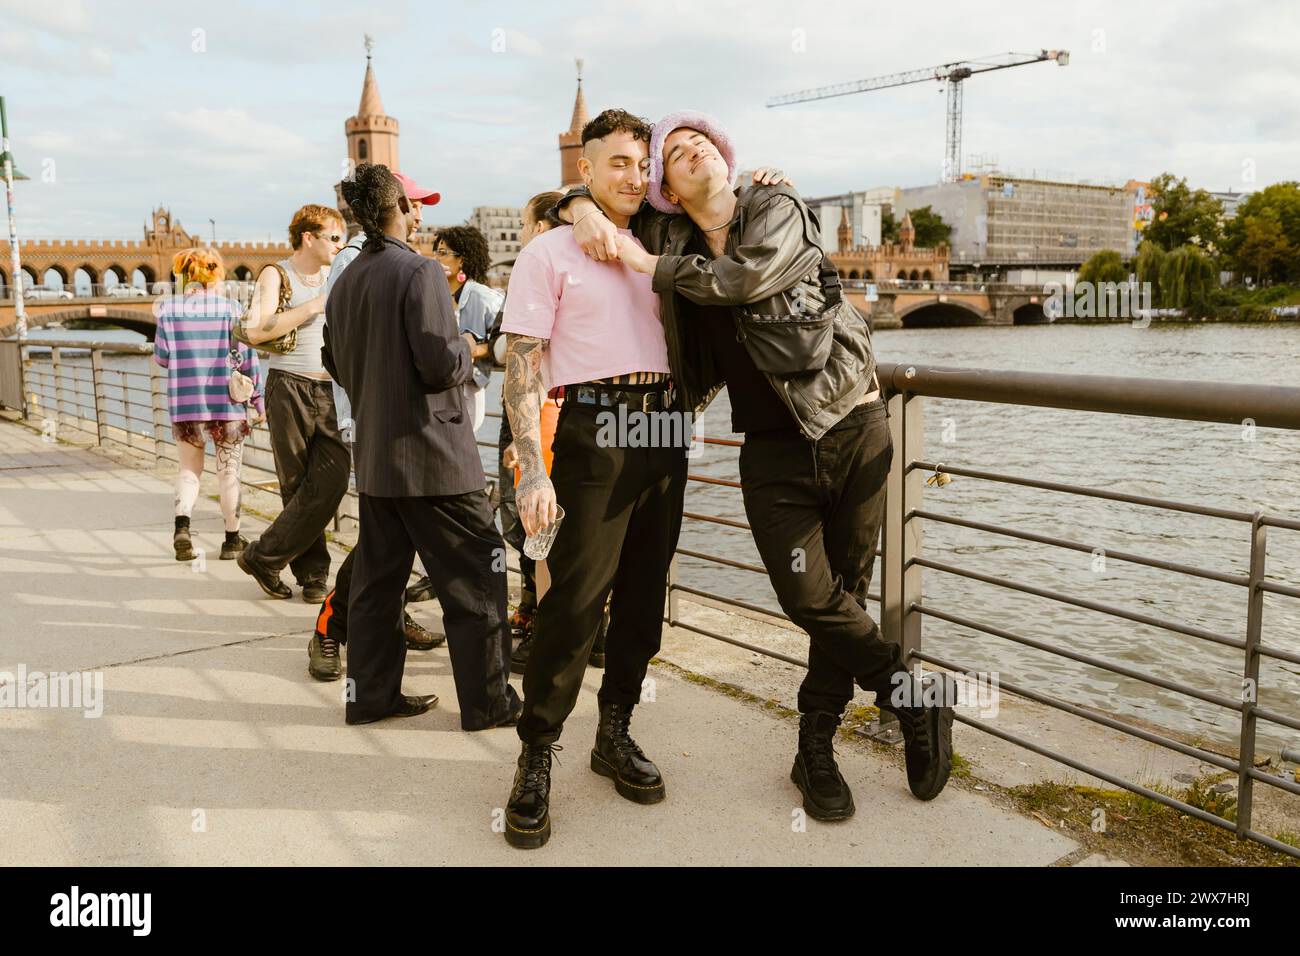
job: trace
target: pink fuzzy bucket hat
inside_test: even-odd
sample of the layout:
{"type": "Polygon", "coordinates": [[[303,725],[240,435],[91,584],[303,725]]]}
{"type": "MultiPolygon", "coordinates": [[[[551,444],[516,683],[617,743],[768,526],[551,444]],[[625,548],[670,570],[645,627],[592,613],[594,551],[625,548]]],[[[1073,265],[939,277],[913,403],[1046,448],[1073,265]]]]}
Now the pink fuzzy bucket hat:
{"type": "Polygon", "coordinates": [[[728,166],[730,183],[734,185],[737,175],[734,147],[730,138],[720,123],[708,114],[694,111],[679,111],[667,115],[652,127],[649,149],[649,169],[647,197],[654,208],[666,214],[682,214],[681,206],[668,202],[662,195],[661,188],[664,180],[663,145],[667,137],[678,128],[686,127],[704,133],[714,145],[728,166]]]}

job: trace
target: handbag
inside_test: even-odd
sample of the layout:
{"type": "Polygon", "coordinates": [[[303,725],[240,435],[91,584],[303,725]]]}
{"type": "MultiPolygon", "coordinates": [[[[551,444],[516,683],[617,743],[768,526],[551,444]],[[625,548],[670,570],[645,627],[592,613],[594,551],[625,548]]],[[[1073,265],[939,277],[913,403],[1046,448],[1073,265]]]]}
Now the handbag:
{"type": "MultiPolygon", "coordinates": [[[[254,383],[252,379],[241,371],[243,357],[238,345],[232,342],[227,358],[230,369],[228,384],[228,392],[233,403],[243,405],[247,404],[254,394],[254,383]]],[[[234,328],[240,324],[237,320],[232,323],[232,338],[234,338],[234,328]]]]}
{"type": "MultiPolygon", "coordinates": [[[[248,338],[241,319],[233,325],[233,334],[236,340],[263,352],[274,352],[287,355],[295,350],[297,343],[297,329],[291,330],[284,335],[271,340],[255,343],[248,338]]],[[[292,297],[292,288],[286,271],[276,262],[267,267],[276,269],[280,278],[280,286],[277,307],[274,314],[278,314],[286,310],[292,297]]]]}

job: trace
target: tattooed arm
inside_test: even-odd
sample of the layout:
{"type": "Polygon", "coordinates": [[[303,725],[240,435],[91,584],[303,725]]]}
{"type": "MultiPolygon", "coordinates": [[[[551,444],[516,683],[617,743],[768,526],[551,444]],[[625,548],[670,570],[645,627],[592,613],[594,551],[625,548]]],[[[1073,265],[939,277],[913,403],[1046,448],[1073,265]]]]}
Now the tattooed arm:
{"type": "Polygon", "coordinates": [[[522,476],[516,491],[516,506],[526,533],[531,535],[551,524],[556,518],[556,501],[554,488],[545,469],[541,445],[541,409],[545,394],[541,368],[541,360],[547,341],[537,337],[507,332],[507,344],[504,392],[504,403],[514,437],[514,444],[522,476]]]}

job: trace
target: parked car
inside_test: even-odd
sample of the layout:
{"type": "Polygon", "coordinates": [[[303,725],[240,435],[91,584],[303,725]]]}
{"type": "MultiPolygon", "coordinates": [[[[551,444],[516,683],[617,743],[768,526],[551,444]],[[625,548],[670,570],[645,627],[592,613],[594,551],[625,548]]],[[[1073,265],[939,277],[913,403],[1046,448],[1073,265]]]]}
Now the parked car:
{"type": "Polygon", "coordinates": [[[111,297],[148,297],[148,291],[143,288],[123,283],[108,287],[105,291],[105,295],[111,297]]]}
{"type": "Polygon", "coordinates": [[[70,299],[74,298],[73,293],[65,289],[53,289],[42,287],[24,289],[24,299],[38,300],[61,299],[70,299]]]}

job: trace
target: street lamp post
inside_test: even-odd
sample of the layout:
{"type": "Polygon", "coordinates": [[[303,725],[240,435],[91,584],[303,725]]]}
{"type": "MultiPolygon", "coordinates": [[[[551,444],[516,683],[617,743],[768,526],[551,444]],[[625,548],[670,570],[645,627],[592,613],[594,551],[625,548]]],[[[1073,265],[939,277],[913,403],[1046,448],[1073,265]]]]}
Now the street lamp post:
{"type": "Polygon", "coordinates": [[[215,248],[216,242],[215,223],[215,219],[211,218],[209,219],[212,229],[212,243],[215,248]]]}
{"type": "Polygon", "coordinates": [[[26,339],[27,327],[24,305],[24,294],[20,256],[17,235],[13,184],[15,180],[25,180],[29,178],[16,169],[9,146],[9,138],[4,97],[0,95],[0,155],[3,165],[8,215],[8,231],[10,250],[12,284],[14,297],[17,334],[20,343],[26,339]]]}

